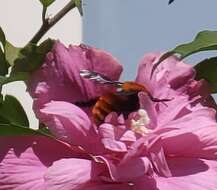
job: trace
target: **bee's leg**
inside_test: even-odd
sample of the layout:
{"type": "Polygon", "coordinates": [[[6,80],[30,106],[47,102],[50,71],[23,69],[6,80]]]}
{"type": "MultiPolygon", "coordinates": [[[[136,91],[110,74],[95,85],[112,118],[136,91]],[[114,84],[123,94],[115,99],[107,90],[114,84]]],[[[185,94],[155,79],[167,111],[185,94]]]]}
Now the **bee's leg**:
{"type": "Polygon", "coordinates": [[[150,94],[148,94],[148,95],[153,102],[162,102],[166,107],[167,105],[165,102],[173,100],[175,98],[165,99],[159,99],[154,97],[150,94]]]}
{"type": "Polygon", "coordinates": [[[165,99],[160,99],[152,97],[150,97],[153,102],[164,102],[173,100],[175,98],[165,99]]]}

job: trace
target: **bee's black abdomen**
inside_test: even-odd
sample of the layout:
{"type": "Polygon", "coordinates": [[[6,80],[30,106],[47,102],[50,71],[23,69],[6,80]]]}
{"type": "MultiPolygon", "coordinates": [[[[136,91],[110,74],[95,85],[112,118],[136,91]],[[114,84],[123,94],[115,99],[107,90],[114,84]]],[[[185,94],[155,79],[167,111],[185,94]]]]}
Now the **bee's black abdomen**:
{"type": "Polygon", "coordinates": [[[87,101],[85,101],[75,102],[74,104],[80,107],[91,107],[95,105],[98,99],[99,98],[93,98],[95,99],[91,99],[87,101]]]}

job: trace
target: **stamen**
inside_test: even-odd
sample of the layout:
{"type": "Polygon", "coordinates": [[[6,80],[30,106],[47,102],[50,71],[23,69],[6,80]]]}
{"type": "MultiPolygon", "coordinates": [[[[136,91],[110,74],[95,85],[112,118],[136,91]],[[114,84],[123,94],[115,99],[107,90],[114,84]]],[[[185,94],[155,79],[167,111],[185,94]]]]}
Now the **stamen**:
{"type": "Polygon", "coordinates": [[[147,133],[151,132],[151,130],[147,128],[146,129],[146,124],[147,126],[150,122],[150,118],[148,116],[147,112],[143,109],[139,109],[138,111],[139,119],[137,120],[132,119],[131,122],[131,130],[137,133],[144,135],[149,134],[147,133]]]}

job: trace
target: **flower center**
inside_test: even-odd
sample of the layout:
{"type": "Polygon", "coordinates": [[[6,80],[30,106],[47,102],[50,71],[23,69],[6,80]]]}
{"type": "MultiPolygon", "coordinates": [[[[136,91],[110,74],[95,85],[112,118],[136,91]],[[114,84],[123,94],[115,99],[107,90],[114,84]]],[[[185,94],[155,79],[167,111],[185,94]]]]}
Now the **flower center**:
{"type": "Polygon", "coordinates": [[[146,127],[150,122],[150,118],[148,116],[147,112],[143,109],[139,109],[137,113],[138,113],[139,117],[137,120],[133,119],[131,121],[131,130],[135,132],[136,133],[140,133],[138,134],[145,135],[147,134],[152,131],[146,127]]]}

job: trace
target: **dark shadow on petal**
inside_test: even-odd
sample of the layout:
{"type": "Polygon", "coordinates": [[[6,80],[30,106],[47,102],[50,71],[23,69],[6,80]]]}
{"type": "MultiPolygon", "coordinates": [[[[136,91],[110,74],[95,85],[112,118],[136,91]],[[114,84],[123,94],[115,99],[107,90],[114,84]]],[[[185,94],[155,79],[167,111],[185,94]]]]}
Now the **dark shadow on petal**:
{"type": "MultiPolygon", "coordinates": [[[[23,137],[22,137],[18,138],[13,136],[13,137],[9,138],[11,137],[1,137],[0,140],[0,163],[4,158],[6,154],[7,154],[10,149],[13,149],[14,152],[17,157],[21,157],[20,156],[27,148],[31,146],[32,142],[30,141],[33,141],[29,139],[23,140],[21,140],[23,138],[23,137]],[[20,139],[19,141],[18,139],[19,139],[20,139]]],[[[25,138],[26,138],[25,136],[24,139],[25,138]]]]}
{"type": "MultiPolygon", "coordinates": [[[[216,151],[215,147],[213,143],[213,137],[212,135],[210,136],[209,128],[205,129],[206,128],[199,128],[197,131],[197,126],[190,126],[190,123],[189,125],[183,126],[183,131],[182,129],[171,131],[167,133],[163,134],[161,134],[162,138],[162,146],[164,147],[165,153],[168,158],[173,157],[190,158],[194,157],[195,158],[216,159],[216,151]],[[202,133],[201,129],[205,131],[202,133]],[[200,136],[199,138],[197,135],[198,133],[200,136]],[[192,131],[194,132],[189,132],[192,131]]],[[[215,126],[212,128],[215,129],[215,126]]]]}
{"type": "Polygon", "coordinates": [[[168,164],[171,171],[173,177],[177,177],[191,175],[198,173],[204,172],[208,170],[209,168],[203,161],[197,158],[170,158],[172,159],[168,159],[168,164]]]}
{"type": "MultiPolygon", "coordinates": [[[[43,164],[48,167],[51,166],[54,161],[64,158],[81,157],[85,157],[84,154],[78,153],[71,148],[58,141],[41,136],[21,136],[17,137],[13,136],[14,137],[1,137],[0,140],[0,162],[4,159],[7,154],[9,150],[12,150],[18,159],[27,149],[32,149],[34,153],[43,164]]],[[[88,157],[87,154],[86,157],[88,157]]]]}

